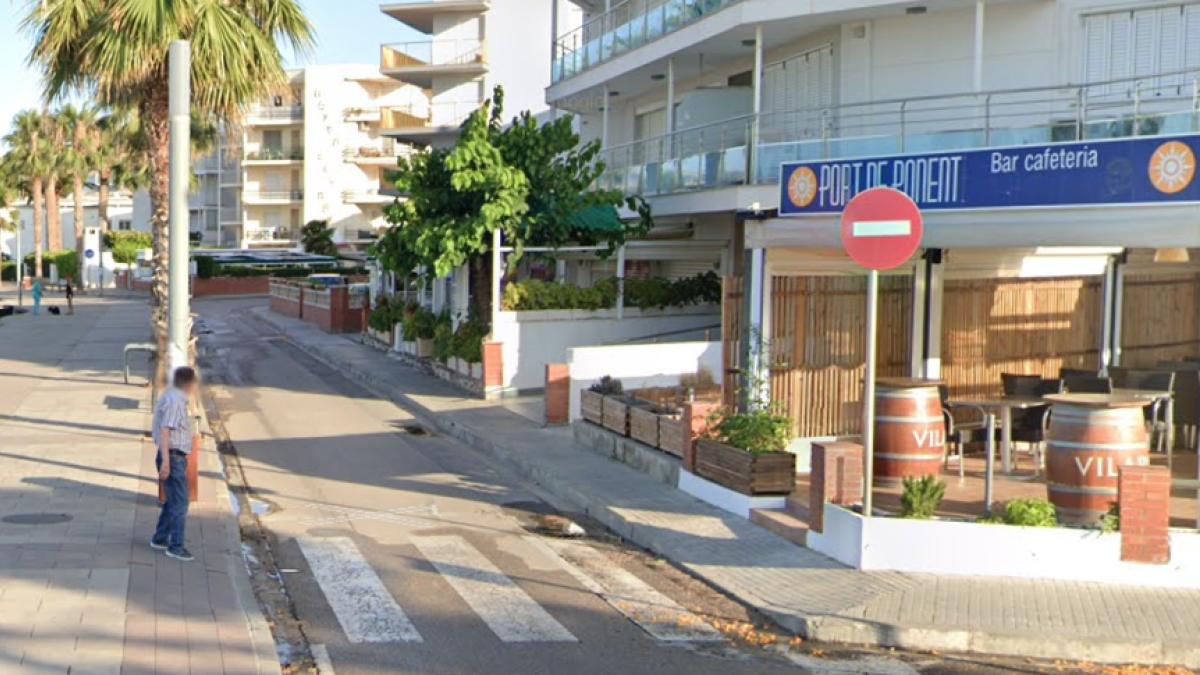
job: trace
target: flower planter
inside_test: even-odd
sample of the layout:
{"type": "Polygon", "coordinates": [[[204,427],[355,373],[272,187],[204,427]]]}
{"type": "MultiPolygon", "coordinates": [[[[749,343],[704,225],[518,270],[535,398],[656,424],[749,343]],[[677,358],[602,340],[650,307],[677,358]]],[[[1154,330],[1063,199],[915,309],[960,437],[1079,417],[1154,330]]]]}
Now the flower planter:
{"type": "Polygon", "coordinates": [[[434,341],[431,339],[419,339],[416,342],[416,356],[420,359],[432,358],[434,355],[434,341]]]}
{"type": "Polygon", "coordinates": [[[796,456],[787,452],[763,453],[752,453],[713,440],[703,439],[698,442],[696,461],[696,473],[701,477],[744,495],[785,495],[794,491],[796,478],[796,456]]]}
{"type": "Polygon", "coordinates": [[[674,456],[682,457],[683,435],[682,423],[678,415],[659,416],[659,436],[656,447],[674,456]]]}
{"type": "Polygon", "coordinates": [[[623,398],[605,397],[603,405],[603,426],[626,437],[629,433],[629,401],[623,398]]]}
{"type": "Polygon", "coordinates": [[[581,393],[582,415],[584,420],[599,425],[603,425],[603,410],[604,398],[603,394],[586,390],[581,393]]]}
{"type": "Polygon", "coordinates": [[[659,423],[660,419],[657,408],[651,404],[640,402],[629,407],[630,434],[632,438],[653,447],[657,446],[659,435],[659,423]]]}

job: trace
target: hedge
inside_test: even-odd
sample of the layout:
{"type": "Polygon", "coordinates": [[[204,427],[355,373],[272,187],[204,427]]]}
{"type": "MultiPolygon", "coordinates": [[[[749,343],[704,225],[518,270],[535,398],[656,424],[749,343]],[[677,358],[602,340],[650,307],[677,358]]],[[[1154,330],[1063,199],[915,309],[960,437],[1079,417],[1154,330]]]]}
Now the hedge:
{"type": "Polygon", "coordinates": [[[13,262],[4,262],[0,264],[0,281],[16,281],[17,275],[17,265],[13,262]]]}
{"type": "MultiPolygon", "coordinates": [[[[615,308],[617,300],[618,279],[603,279],[589,288],[535,280],[527,280],[508,283],[503,293],[503,307],[508,311],[562,310],[567,309],[596,310],[615,308]]],[[[642,309],[676,307],[721,303],[721,281],[715,273],[710,272],[692,277],[674,280],[660,277],[645,279],[625,279],[625,305],[642,309]]]]}
{"type": "MultiPolygon", "coordinates": [[[[57,266],[59,279],[70,277],[77,280],[78,263],[76,252],[72,250],[55,253],[42,253],[42,272],[39,276],[43,278],[50,277],[51,263],[57,266]]],[[[33,269],[35,260],[35,254],[29,254],[24,257],[28,269],[33,269]]]]}

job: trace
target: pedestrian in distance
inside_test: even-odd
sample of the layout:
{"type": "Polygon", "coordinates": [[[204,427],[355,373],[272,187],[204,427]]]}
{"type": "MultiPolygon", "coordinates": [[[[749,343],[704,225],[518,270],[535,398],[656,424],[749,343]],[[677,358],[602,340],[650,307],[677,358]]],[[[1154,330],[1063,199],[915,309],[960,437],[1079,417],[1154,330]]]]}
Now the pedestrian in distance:
{"type": "Polygon", "coordinates": [[[71,277],[67,277],[65,280],[65,295],[68,307],[67,315],[74,315],[73,307],[74,291],[71,277]]]}
{"type": "Polygon", "coordinates": [[[182,561],[193,561],[194,557],[185,546],[186,521],[189,505],[189,490],[187,474],[188,457],[192,450],[193,439],[189,411],[189,402],[198,389],[198,380],[195,371],[188,367],[181,367],[174,372],[172,385],[160,398],[154,410],[152,432],[157,449],[156,466],[166,497],[150,546],[157,550],[164,550],[167,557],[182,561]]]}
{"type": "Polygon", "coordinates": [[[39,315],[43,292],[43,288],[39,280],[35,278],[32,285],[32,293],[34,306],[33,309],[33,313],[35,316],[39,315]]]}

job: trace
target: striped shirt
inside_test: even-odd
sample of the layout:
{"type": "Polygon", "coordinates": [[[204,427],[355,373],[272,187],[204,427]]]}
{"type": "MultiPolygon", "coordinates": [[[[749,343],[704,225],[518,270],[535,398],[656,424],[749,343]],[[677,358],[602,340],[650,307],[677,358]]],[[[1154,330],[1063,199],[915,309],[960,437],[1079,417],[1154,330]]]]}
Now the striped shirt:
{"type": "Polygon", "coordinates": [[[177,449],[186,454],[190,453],[192,449],[192,437],[191,422],[188,411],[188,399],[182,392],[174,388],[170,388],[160,398],[155,408],[152,431],[155,444],[159,446],[161,435],[164,429],[169,429],[170,437],[169,448],[177,449]]]}

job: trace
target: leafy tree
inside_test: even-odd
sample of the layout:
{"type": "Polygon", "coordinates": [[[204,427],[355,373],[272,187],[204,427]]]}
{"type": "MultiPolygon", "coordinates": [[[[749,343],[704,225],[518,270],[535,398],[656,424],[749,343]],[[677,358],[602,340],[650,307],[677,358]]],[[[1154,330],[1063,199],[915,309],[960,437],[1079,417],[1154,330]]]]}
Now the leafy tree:
{"type": "Polygon", "coordinates": [[[32,62],[43,71],[45,100],[52,101],[72,92],[93,94],[99,105],[116,110],[137,110],[148,149],[155,259],[155,274],[152,301],[159,340],[165,340],[166,326],[169,176],[168,55],[171,41],[190,40],[193,54],[191,79],[193,110],[221,122],[237,120],[245,106],[286,82],[281,41],[299,52],[307,52],[314,42],[314,31],[297,0],[190,0],[186,2],[164,2],[160,0],[26,0],[25,27],[33,36],[32,62]]]}
{"type": "Polygon", "coordinates": [[[645,233],[652,225],[649,209],[640,198],[626,199],[619,191],[597,190],[591,186],[604,170],[598,141],[581,146],[569,116],[541,125],[526,111],[508,125],[502,124],[503,92],[498,86],[492,99],[467,119],[453,150],[439,149],[401,160],[395,179],[398,189],[409,198],[387,207],[387,218],[393,226],[375,247],[375,254],[385,268],[406,275],[420,268],[437,277],[447,277],[456,268],[471,261],[477,304],[484,305],[490,292],[490,251],[493,233],[499,230],[506,244],[514,247],[517,257],[528,246],[560,247],[566,244],[606,245],[610,254],[632,237],[645,233]],[[576,216],[591,209],[608,209],[613,226],[602,230],[585,228],[576,216]],[[640,220],[632,225],[616,222],[616,210],[623,205],[637,211],[640,220]]]}
{"type": "Polygon", "coordinates": [[[302,226],[300,234],[301,242],[305,251],[314,255],[337,256],[337,247],[333,239],[333,229],[329,227],[329,220],[313,220],[302,226]]]}
{"type": "Polygon", "coordinates": [[[11,132],[4,137],[4,141],[11,149],[4,159],[6,171],[33,206],[33,215],[35,270],[41,270],[45,230],[43,218],[44,209],[44,179],[52,164],[44,135],[44,116],[36,110],[23,110],[14,117],[11,132]]]}
{"type": "Polygon", "coordinates": [[[85,218],[84,195],[84,181],[93,168],[97,159],[95,142],[98,113],[94,108],[87,107],[79,108],[70,104],[61,109],[60,116],[70,142],[69,149],[65,157],[65,164],[72,180],[72,188],[76,258],[76,270],[84,269],[84,225],[85,218]]]}

